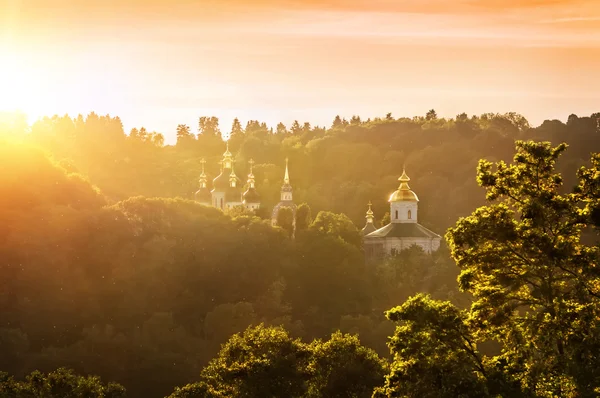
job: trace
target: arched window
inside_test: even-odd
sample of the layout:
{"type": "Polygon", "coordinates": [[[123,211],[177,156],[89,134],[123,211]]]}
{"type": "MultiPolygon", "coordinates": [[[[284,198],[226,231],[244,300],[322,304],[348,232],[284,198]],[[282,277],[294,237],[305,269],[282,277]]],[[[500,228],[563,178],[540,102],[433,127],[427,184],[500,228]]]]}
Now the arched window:
{"type": "Polygon", "coordinates": [[[220,201],[220,208],[223,209],[224,208],[223,205],[223,198],[221,198],[220,201]]]}
{"type": "Polygon", "coordinates": [[[396,210],[395,213],[395,219],[398,219],[399,215],[398,214],[398,210],[396,210]]]}
{"type": "Polygon", "coordinates": [[[408,216],[407,214],[408,219],[412,219],[412,214],[411,210],[408,210],[408,216]]]}

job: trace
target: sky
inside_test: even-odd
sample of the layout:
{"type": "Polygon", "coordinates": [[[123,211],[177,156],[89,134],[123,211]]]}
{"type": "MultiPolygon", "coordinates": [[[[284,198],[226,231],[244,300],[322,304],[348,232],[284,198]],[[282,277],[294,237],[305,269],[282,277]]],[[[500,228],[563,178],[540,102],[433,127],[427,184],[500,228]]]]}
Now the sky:
{"type": "Polygon", "coordinates": [[[142,126],[164,134],[168,142],[173,142],[178,123],[197,127],[198,116],[219,116],[222,130],[228,131],[233,118],[263,120],[273,127],[280,121],[290,126],[295,119],[315,125],[329,125],[335,116],[372,118],[392,112],[395,117],[422,115],[434,108],[440,116],[453,117],[458,113],[519,112],[536,125],[547,119],[566,119],[569,114],[587,115],[600,110],[600,1],[594,0],[248,0],[0,0],[0,111],[18,109],[27,113],[31,120],[44,115],[101,113],[121,117],[126,130],[142,126]]]}

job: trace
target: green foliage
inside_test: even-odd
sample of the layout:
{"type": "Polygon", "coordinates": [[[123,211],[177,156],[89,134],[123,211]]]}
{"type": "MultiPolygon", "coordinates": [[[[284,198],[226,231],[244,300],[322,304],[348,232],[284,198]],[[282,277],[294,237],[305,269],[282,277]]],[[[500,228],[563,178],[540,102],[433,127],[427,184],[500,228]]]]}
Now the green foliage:
{"type": "Polygon", "coordinates": [[[341,239],[350,244],[357,247],[361,247],[362,243],[362,238],[357,228],[347,216],[343,214],[335,214],[330,212],[322,211],[317,214],[314,220],[310,225],[311,230],[328,235],[337,236],[341,239]]]}
{"type": "Polygon", "coordinates": [[[389,211],[385,213],[381,220],[381,226],[384,226],[390,223],[391,221],[390,213],[389,211]]]}
{"type": "Polygon", "coordinates": [[[451,246],[452,254],[461,270],[459,281],[460,287],[473,295],[472,319],[479,329],[481,337],[498,340],[504,345],[503,356],[511,364],[519,364],[514,370],[524,386],[537,394],[565,395],[573,388],[565,385],[573,383],[577,392],[586,396],[594,393],[592,387],[600,384],[595,371],[584,370],[589,366],[596,367],[595,356],[588,350],[596,347],[599,314],[600,275],[596,269],[598,246],[586,246],[581,239],[586,220],[580,209],[586,205],[579,194],[561,193],[562,177],[555,172],[555,162],[567,146],[563,144],[553,148],[550,143],[518,142],[513,166],[498,162],[494,171],[490,162],[481,161],[478,171],[478,181],[487,191],[488,200],[498,202],[479,209],[471,216],[458,221],[457,226],[449,231],[447,238],[451,246]],[[592,345],[582,345],[582,336],[589,336],[584,340],[592,345]],[[582,357],[591,360],[583,366],[582,357]]]}
{"type": "Polygon", "coordinates": [[[426,296],[420,294],[412,297],[402,305],[387,312],[387,318],[395,322],[401,322],[403,326],[398,326],[389,344],[394,356],[394,361],[384,387],[377,390],[373,397],[449,397],[482,397],[489,396],[483,377],[486,371],[482,363],[482,358],[476,348],[474,335],[467,321],[468,315],[454,307],[451,303],[434,301],[426,296]]]}
{"type": "Polygon", "coordinates": [[[71,370],[61,368],[46,375],[38,371],[33,372],[26,377],[25,381],[17,381],[5,373],[0,372],[0,396],[8,398],[31,398],[35,397],[52,398],[122,398],[126,397],[126,393],[125,388],[118,384],[114,383],[103,384],[97,376],[88,376],[86,377],[77,375],[71,370]]]}
{"type": "Polygon", "coordinates": [[[226,398],[230,396],[224,395],[219,391],[217,391],[205,382],[198,382],[196,383],[189,384],[182,387],[177,387],[173,393],[167,397],[169,398],[226,398]]]}
{"type": "Polygon", "coordinates": [[[298,206],[296,213],[296,231],[302,231],[306,230],[310,226],[312,222],[312,218],[310,206],[306,203],[302,203],[302,204],[298,206]]]}
{"type": "Polygon", "coordinates": [[[285,330],[280,328],[267,328],[260,325],[249,329],[242,334],[236,334],[225,344],[215,359],[203,370],[202,377],[211,387],[225,396],[232,397],[305,397],[306,387],[305,382],[308,376],[305,365],[310,353],[307,347],[297,339],[291,338],[285,330]]]}
{"type": "Polygon", "coordinates": [[[461,270],[458,280],[461,289],[473,297],[470,310],[460,310],[447,302],[434,301],[419,294],[386,314],[389,319],[399,323],[390,345],[395,360],[385,386],[375,396],[457,396],[594,397],[600,384],[597,355],[600,339],[599,274],[597,270],[598,246],[583,243],[583,234],[593,212],[590,208],[598,199],[594,189],[596,160],[592,157],[592,169],[580,169],[580,183],[573,193],[564,192],[561,175],[555,171],[557,160],[566,148],[565,143],[554,147],[548,142],[517,141],[513,165],[481,161],[478,170],[478,181],[487,191],[488,206],[480,207],[469,217],[461,218],[446,236],[454,259],[461,270]],[[500,355],[484,355],[478,347],[490,341],[500,345],[500,355]]]}
{"type": "Polygon", "coordinates": [[[284,230],[290,237],[293,235],[295,226],[294,213],[293,209],[289,207],[285,206],[280,208],[278,212],[277,211],[276,225],[284,230]]]}
{"type": "Polygon", "coordinates": [[[298,339],[291,338],[285,330],[279,327],[267,327],[259,325],[231,337],[218,354],[203,371],[200,381],[175,390],[169,398],[234,397],[370,397],[374,387],[382,384],[386,364],[375,352],[362,346],[356,336],[344,335],[338,332],[334,333],[328,341],[316,340],[309,344],[305,344],[298,339]]]}
{"type": "MultiPolygon", "coordinates": [[[[554,120],[533,128],[518,114],[459,115],[453,120],[438,117],[353,119],[336,118],[333,129],[322,129],[297,120],[289,130],[279,125],[276,134],[259,120],[233,124],[229,145],[237,160],[256,159],[256,184],[263,201],[256,217],[243,211],[226,214],[186,200],[196,191],[202,156],[208,160],[206,171],[212,179],[219,173],[218,162],[225,148],[216,117],[202,119],[199,136],[182,124],[177,146],[164,146],[162,135],[139,127],[126,136],[119,118],[92,113],[84,117],[53,116],[41,119],[29,127],[23,117],[0,118],[0,269],[0,366],[19,377],[35,369],[47,370],[67,366],[127,385],[130,397],[152,397],[172,393],[174,386],[192,382],[232,333],[240,332],[251,324],[282,325],[295,337],[325,339],[334,330],[360,334],[362,342],[385,356],[385,339],[394,324],[383,318],[382,311],[421,291],[465,309],[471,294],[482,307],[469,312],[468,325],[477,340],[486,370],[486,391],[512,397],[518,393],[591,396],[598,383],[596,355],[600,348],[597,341],[594,230],[583,228],[580,238],[569,235],[583,225],[599,227],[598,156],[586,168],[590,149],[599,148],[598,115],[570,117],[567,124],[554,120]],[[376,216],[380,217],[389,209],[387,201],[404,163],[420,198],[419,221],[435,231],[443,230],[484,202],[471,173],[480,158],[508,161],[513,154],[515,138],[553,141],[554,145],[567,140],[570,147],[556,164],[555,174],[561,173],[563,184],[557,189],[551,179],[541,181],[541,191],[554,192],[536,195],[532,175],[538,156],[527,160],[522,176],[530,181],[527,186],[514,182],[522,175],[489,170],[481,175],[500,196],[471,223],[464,221],[456,236],[467,244],[451,249],[461,264],[466,293],[458,294],[455,284],[457,270],[445,249],[431,257],[413,249],[374,267],[365,267],[360,243],[349,220],[362,227],[366,202],[373,199],[376,216]],[[295,203],[309,203],[313,213],[330,212],[293,239],[269,225],[272,207],[278,202],[284,158],[289,156],[295,203]],[[507,201],[505,192],[531,195],[526,214],[507,201]],[[507,251],[512,248],[535,266],[519,266],[507,251]],[[521,306],[510,312],[518,300],[528,299],[527,288],[538,307],[521,306]],[[497,358],[488,352],[490,342],[503,349],[497,358]],[[556,304],[551,306],[548,293],[554,291],[556,304]],[[547,229],[552,220],[560,220],[557,227],[547,229]],[[537,326],[544,332],[530,337],[537,326]],[[571,195],[567,188],[579,185],[571,195]],[[557,343],[563,339],[561,354],[557,343]]],[[[301,231],[304,218],[299,208],[295,226],[301,231]]],[[[543,158],[554,149],[538,149],[543,158]]],[[[540,163],[541,176],[547,175],[544,161],[540,163]]]]}
{"type": "Polygon", "coordinates": [[[312,377],[309,382],[309,389],[307,397],[332,398],[352,397],[354,398],[371,397],[374,388],[382,384],[386,368],[385,362],[372,350],[362,346],[357,336],[346,335],[338,332],[332,334],[330,340],[324,342],[319,340],[314,341],[310,347],[312,354],[308,367],[312,377]]]}

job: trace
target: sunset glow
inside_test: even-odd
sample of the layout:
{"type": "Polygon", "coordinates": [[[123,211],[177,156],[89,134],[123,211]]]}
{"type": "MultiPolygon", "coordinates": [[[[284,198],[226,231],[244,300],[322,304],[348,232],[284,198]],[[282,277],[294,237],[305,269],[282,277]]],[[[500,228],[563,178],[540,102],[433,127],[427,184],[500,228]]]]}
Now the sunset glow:
{"type": "Polygon", "coordinates": [[[127,129],[144,121],[149,129],[164,132],[168,142],[173,142],[176,125],[182,122],[194,126],[199,115],[216,115],[227,128],[234,117],[259,119],[273,125],[280,121],[289,124],[295,119],[328,126],[334,115],[374,117],[387,110],[398,116],[421,114],[434,107],[442,117],[464,112],[475,114],[490,111],[517,111],[527,116],[534,124],[549,118],[565,119],[569,112],[592,113],[600,99],[600,80],[594,77],[600,68],[600,6],[595,0],[547,0],[507,1],[485,0],[441,1],[268,1],[175,2],[159,1],[31,1],[9,0],[0,14],[0,61],[0,109],[18,108],[36,117],[47,114],[108,113],[121,116],[127,129]]]}

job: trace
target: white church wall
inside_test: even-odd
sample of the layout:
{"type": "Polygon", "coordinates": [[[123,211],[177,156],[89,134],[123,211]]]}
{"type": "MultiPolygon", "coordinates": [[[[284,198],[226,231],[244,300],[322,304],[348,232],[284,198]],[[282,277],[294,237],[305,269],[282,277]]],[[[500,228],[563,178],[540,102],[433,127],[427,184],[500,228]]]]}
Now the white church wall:
{"type": "Polygon", "coordinates": [[[390,214],[391,222],[396,223],[417,223],[418,206],[418,202],[404,201],[397,202],[392,202],[390,205],[390,214]]]}

